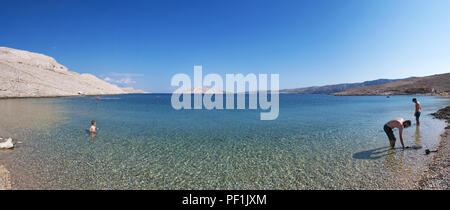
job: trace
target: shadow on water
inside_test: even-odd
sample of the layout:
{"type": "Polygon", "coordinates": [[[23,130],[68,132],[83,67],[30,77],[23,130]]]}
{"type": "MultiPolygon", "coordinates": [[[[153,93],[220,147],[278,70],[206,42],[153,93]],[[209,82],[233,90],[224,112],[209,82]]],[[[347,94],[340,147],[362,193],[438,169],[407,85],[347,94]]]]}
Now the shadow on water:
{"type": "MultiPolygon", "coordinates": [[[[374,160],[382,158],[390,155],[397,150],[402,150],[401,148],[397,147],[393,149],[392,149],[388,146],[384,146],[386,147],[382,147],[365,151],[358,152],[353,154],[352,157],[355,159],[359,159],[374,160]]],[[[407,146],[405,150],[417,150],[422,148],[422,146],[415,145],[413,146],[407,146]]]]}
{"type": "Polygon", "coordinates": [[[387,153],[390,149],[389,145],[384,147],[382,147],[365,151],[358,152],[353,154],[352,157],[355,159],[371,159],[373,160],[381,158],[387,155],[389,153],[387,153]]]}

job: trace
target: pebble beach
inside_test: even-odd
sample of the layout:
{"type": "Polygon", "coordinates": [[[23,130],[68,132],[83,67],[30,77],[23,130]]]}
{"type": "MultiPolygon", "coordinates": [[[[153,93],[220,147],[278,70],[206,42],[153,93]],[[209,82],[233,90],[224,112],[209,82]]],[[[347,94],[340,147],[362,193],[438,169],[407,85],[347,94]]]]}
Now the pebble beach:
{"type": "Polygon", "coordinates": [[[435,154],[433,154],[433,159],[424,173],[421,179],[418,184],[418,189],[427,190],[448,190],[450,181],[450,143],[450,106],[439,110],[433,114],[436,118],[446,120],[449,125],[446,127],[444,132],[441,136],[442,138],[438,148],[438,152],[435,154]]]}

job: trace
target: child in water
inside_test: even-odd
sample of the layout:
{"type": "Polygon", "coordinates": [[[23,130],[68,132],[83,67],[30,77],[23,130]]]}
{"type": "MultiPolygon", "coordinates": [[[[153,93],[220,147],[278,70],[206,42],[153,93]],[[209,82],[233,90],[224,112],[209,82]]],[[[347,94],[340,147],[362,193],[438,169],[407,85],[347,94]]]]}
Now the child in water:
{"type": "Polygon", "coordinates": [[[91,126],[89,130],[91,134],[92,133],[96,133],[96,121],[94,120],[91,121],[91,126]]]}

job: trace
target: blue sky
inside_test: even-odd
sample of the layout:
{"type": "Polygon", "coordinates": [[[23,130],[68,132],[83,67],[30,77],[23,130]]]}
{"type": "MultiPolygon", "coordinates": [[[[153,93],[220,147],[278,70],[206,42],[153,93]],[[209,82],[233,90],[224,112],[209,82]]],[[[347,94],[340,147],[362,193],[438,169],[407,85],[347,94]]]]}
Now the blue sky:
{"type": "Polygon", "coordinates": [[[303,1],[229,0],[102,1],[64,1],[41,1],[1,0],[0,13],[0,46],[4,46],[42,53],[51,56],[71,70],[82,73],[90,73],[123,86],[129,86],[154,92],[169,92],[175,88],[170,86],[170,78],[177,73],[193,74],[193,65],[203,65],[203,73],[217,73],[223,75],[227,73],[280,73],[280,88],[289,88],[371,80],[381,78],[401,78],[450,72],[450,1],[444,0],[351,0],[311,0],[303,1]]]}

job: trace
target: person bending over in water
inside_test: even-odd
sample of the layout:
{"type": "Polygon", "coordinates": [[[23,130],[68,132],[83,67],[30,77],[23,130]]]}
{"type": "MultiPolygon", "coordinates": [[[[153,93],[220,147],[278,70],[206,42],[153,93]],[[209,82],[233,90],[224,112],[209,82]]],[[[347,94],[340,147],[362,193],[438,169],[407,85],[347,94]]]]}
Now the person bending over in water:
{"type": "Polygon", "coordinates": [[[415,111],[414,115],[416,118],[416,124],[419,125],[420,125],[419,119],[421,112],[421,103],[419,101],[418,102],[416,98],[413,98],[412,100],[415,104],[415,111]]]}
{"type": "Polygon", "coordinates": [[[403,118],[396,118],[386,123],[383,128],[387,135],[389,139],[391,148],[394,148],[396,140],[393,130],[394,128],[398,128],[399,130],[399,135],[400,141],[402,145],[402,149],[405,149],[403,138],[402,134],[403,128],[406,128],[412,125],[410,120],[403,120],[403,118]]]}
{"type": "Polygon", "coordinates": [[[94,120],[91,121],[91,126],[89,130],[91,134],[92,133],[96,133],[96,121],[94,120]]]}

